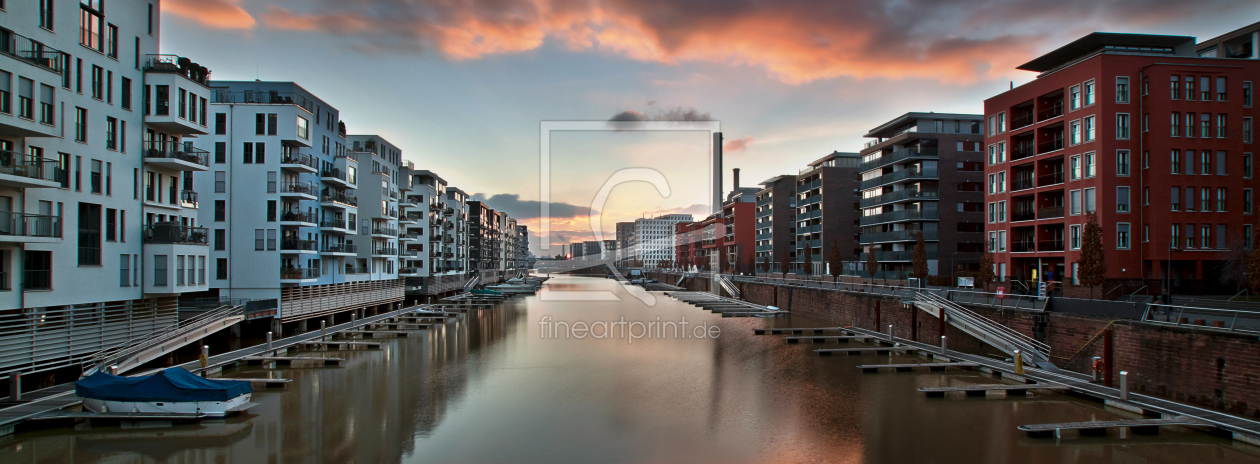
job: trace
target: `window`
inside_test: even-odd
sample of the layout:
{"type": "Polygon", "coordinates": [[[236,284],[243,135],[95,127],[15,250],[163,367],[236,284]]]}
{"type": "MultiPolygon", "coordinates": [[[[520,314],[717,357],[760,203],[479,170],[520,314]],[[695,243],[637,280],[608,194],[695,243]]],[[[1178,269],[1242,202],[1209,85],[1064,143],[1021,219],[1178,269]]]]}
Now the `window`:
{"type": "Polygon", "coordinates": [[[76,106],[76,118],[75,137],[75,141],[83,143],[87,142],[88,133],[87,122],[87,110],[76,106]]]}
{"type": "Polygon", "coordinates": [[[1116,200],[1117,206],[1117,212],[1124,213],[1128,213],[1130,210],[1130,187],[1126,186],[1119,186],[1117,189],[1117,196],[1116,200]]]}
{"type": "Polygon", "coordinates": [[[55,9],[53,0],[40,0],[40,19],[39,26],[48,30],[54,30],[54,13],[55,9]]]}
{"type": "Polygon", "coordinates": [[[1200,174],[1205,175],[1211,175],[1212,173],[1211,166],[1212,162],[1211,157],[1212,153],[1208,150],[1201,150],[1200,153],[1200,174]]]}
{"type": "Polygon", "coordinates": [[[265,229],[255,229],[255,251],[265,251],[265,229]]]}
{"type": "Polygon", "coordinates": [[[1194,224],[1185,224],[1185,234],[1186,240],[1185,244],[1186,248],[1196,248],[1195,231],[1194,224]]]}
{"type": "Polygon", "coordinates": [[[1081,89],[1079,85],[1070,87],[1069,98],[1069,110],[1074,111],[1081,108],[1081,89]]]}
{"type": "Polygon", "coordinates": [[[19,78],[19,117],[26,119],[34,119],[34,102],[33,104],[34,81],[26,78],[19,78]]]}
{"type": "Polygon", "coordinates": [[[1243,83],[1243,100],[1244,106],[1250,107],[1253,103],[1253,89],[1252,82],[1248,81],[1243,83]]]}
{"type": "Polygon", "coordinates": [[[1200,113],[1200,137],[1205,138],[1211,137],[1210,124],[1210,113],[1200,113]]]}
{"type": "Polygon", "coordinates": [[[1180,113],[1176,112],[1172,112],[1170,116],[1170,135],[1173,137],[1179,137],[1180,119],[1180,113]]]}
{"type": "Polygon", "coordinates": [[[1251,143],[1252,141],[1253,126],[1252,125],[1252,118],[1248,117],[1243,119],[1243,128],[1242,126],[1243,142],[1246,143],[1251,143]]]}
{"type": "Polygon", "coordinates": [[[1185,187],[1185,211],[1193,211],[1195,208],[1195,187],[1185,187]]]}
{"type": "Polygon", "coordinates": [[[271,222],[277,221],[276,220],[277,205],[275,200],[267,200],[266,221],[271,222]]]}
{"type": "Polygon", "coordinates": [[[1170,155],[1170,162],[1171,174],[1180,174],[1181,166],[1181,154],[1180,150],[1171,150],[1170,155]]]}
{"type": "Polygon", "coordinates": [[[1129,114],[1125,113],[1118,113],[1117,116],[1117,130],[1116,128],[1117,139],[1126,140],[1130,138],[1130,127],[1129,114]]]}
{"type": "Polygon", "coordinates": [[[1084,153],[1084,177],[1088,178],[1095,177],[1096,173],[1096,157],[1094,152],[1084,153]]]}
{"type": "Polygon", "coordinates": [[[1195,154],[1195,150],[1186,150],[1184,160],[1185,160],[1184,173],[1188,175],[1192,175],[1196,172],[1194,168],[1195,154]]]}
{"type": "Polygon", "coordinates": [[[130,287],[130,277],[131,273],[130,268],[130,255],[126,254],[122,254],[120,261],[120,287],[130,287]]]}
{"type": "Polygon", "coordinates": [[[1216,151],[1216,174],[1222,176],[1227,175],[1226,170],[1226,160],[1227,156],[1225,151],[1216,151]]]}
{"type": "Polygon", "coordinates": [[[273,229],[267,229],[267,249],[272,251],[276,250],[277,243],[277,230],[273,229]]]}
{"type": "Polygon", "coordinates": [[[104,69],[98,66],[94,65],[91,68],[91,96],[93,99],[102,100],[104,92],[104,69]]]}
{"type": "Polygon", "coordinates": [[[1184,122],[1185,122],[1184,128],[1185,126],[1184,137],[1195,137],[1196,133],[1195,128],[1195,113],[1189,113],[1189,112],[1185,114],[1184,122]]]}
{"type": "Polygon", "coordinates": [[[154,255],[154,286],[160,287],[164,287],[168,285],[168,280],[167,255],[154,255]]]}
{"type": "Polygon", "coordinates": [[[222,164],[226,162],[226,142],[215,142],[214,151],[215,149],[214,159],[215,164],[222,164]]]}
{"type": "Polygon", "coordinates": [[[106,241],[110,241],[112,242],[117,241],[117,210],[109,207],[106,211],[106,241]]]}
{"type": "Polygon", "coordinates": [[[277,189],[277,173],[274,171],[269,171],[267,174],[267,193],[276,193],[277,189]]]}
{"type": "Polygon", "coordinates": [[[1195,100],[1194,76],[1184,76],[1185,90],[1185,98],[1187,101],[1191,101],[1195,100]]]}
{"type": "Polygon", "coordinates": [[[102,177],[103,173],[102,168],[102,162],[98,160],[90,160],[90,193],[95,194],[102,194],[102,177]]]}
{"type": "Polygon", "coordinates": [[[226,258],[216,258],[216,279],[220,280],[224,280],[228,278],[228,263],[226,258]]]}
{"type": "Polygon", "coordinates": [[[1069,232],[1069,244],[1071,249],[1076,250],[1081,249],[1082,235],[1082,225],[1071,225],[1069,232]]]}
{"type": "Polygon", "coordinates": [[[1001,200],[998,204],[998,219],[997,217],[998,222],[1006,222],[1006,202],[1001,200]]]}
{"type": "Polygon", "coordinates": [[[1223,187],[1219,187],[1217,190],[1217,212],[1223,212],[1227,211],[1227,202],[1226,204],[1227,196],[1227,189],[1223,187]]]}
{"type": "Polygon", "coordinates": [[[267,116],[267,135],[277,135],[278,115],[275,113],[268,113],[267,116]]]}
{"type": "Polygon", "coordinates": [[[1006,161],[1006,142],[1001,142],[997,144],[998,150],[998,163],[1002,163],[1006,161]]]}
{"type": "Polygon", "coordinates": [[[1211,189],[1206,187],[1200,188],[1200,211],[1207,212],[1211,211],[1212,206],[1210,197],[1211,189]]]}
{"type": "Polygon", "coordinates": [[[1201,100],[1206,101],[1210,101],[1211,99],[1210,86],[1209,88],[1210,78],[1207,76],[1200,76],[1200,92],[1201,100]]]}
{"type": "Polygon", "coordinates": [[[226,113],[215,113],[215,135],[226,135],[226,113]]]}
{"type": "Polygon", "coordinates": [[[120,86],[121,96],[121,100],[120,104],[122,109],[131,110],[131,90],[132,80],[126,77],[122,77],[120,86]]]}
{"type": "Polygon", "coordinates": [[[1084,142],[1089,142],[1095,140],[1095,130],[1096,132],[1095,117],[1093,116],[1089,116],[1084,119],[1084,142]]]}
{"type": "Polygon", "coordinates": [[[265,142],[255,142],[254,157],[254,162],[257,164],[261,164],[265,163],[265,142]]]}
{"type": "Polygon", "coordinates": [[[1252,224],[1244,224],[1243,228],[1244,242],[1244,248],[1251,248],[1253,244],[1252,241],[1253,234],[1252,233],[1252,224]]]}
{"type": "Polygon", "coordinates": [[[225,200],[215,200],[215,205],[214,214],[216,222],[222,222],[226,221],[226,207],[225,200]]]}
{"type": "Polygon", "coordinates": [[[1245,178],[1251,178],[1253,170],[1252,157],[1251,153],[1246,153],[1243,157],[1244,170],[1243,174],[1245,178]]]}
{"type": "Polygon", "coordinates": [[[1116,226],[1117,235],[1116,246],[1117,249],[1130,249],[1130,223],[1117,223],[1116,226]]]}
{"type": "Polygon", "coordinates": [[[1172,75],[1170,79],[1170,98],[1173,100],[1179,100],[1181,92],[1180,91],[1180,77],[1176,75],[1172,75]]]}
{"type": "Polygon", "coordinates": [[[1084,83],[1084,106],[1092,106],[1095,102],[1095,82],[1091,80],[1084,83]]]}
{"type": "Polygon", "coordinates": [[[1070,215],[1080,215],[1082,211],[1082,196],[1080,190],[1072,190],[1069,195],[1070,197],[1070,215]]]}
{"type": "Polygon", "coordinates": [[[55,112],[54,87],[42,84],[40,86],[41,93],[40,108],[40,122],[49,125],[55,125],[55,112]]]}
{"type": "Polygon", "coordinates": [[[1171,187],[1170,194],[1170,199],[1171,211],[1180,211],[1180,187],[1171,187]]]}
{"type": "Polygon", "coordinates": [[[79,203],[78,214],[78,265],[83,266],[95,266],[101,264],[101,205],[86,203],[79,203]]]}
{"type": "Polygon", "coordinates": [[[1069,158],[1069,179],[1074,181],[1081,179],[1082,175],[1082,171],[1081,158],[1079,155],[1075,155],[1069,158]]]}
{"type": "Polygon", "coordinates": [[[1181,224],[1171,224],[1170,229],[1170,248],[1177,249],[1181,239],[1181,224]]]}
{"type": "Polygon", "coordinates": [[[254,142],[245,142],[243,146],[243,150],[242,155],[244,164],[253,164],[253,154],[254,142]]]}
{"type": "Polygon", "coordinates": [[[215,193],[226,193],[226,171],[215,171],[215,193]]]}
{"type": "Polygon", "coordinates": [[[1095,192],[1095,188],[1084,188],[1084,193],[1085,213],[1091,213],[1096,211],[1095,192]]]}
{"type": "Polygon", "coordinates": [[[109,150],[117,150],[118,145],[117,140],[117,126],[118,120],[113,117],[107,117],[106,147],[109,150]]]}
{"type": "Polygon", "coordinates": [[[185,263],[186,259],[185,255],[177,255],[176,258],[176,285],[181,286],[185,285],[185,263]]]}
{"type": "Polygon", "coordinates": [[[4,71],[0,71],[0,113],[12,114],[11,104],[12,94],[11,87],[12,83],[11,79],[13,74],[4,71]]]}
{"type": "Polygon", "coordinates": [[[996,145],[990,145],[988,148],[988,161],[990,165],[997,164],[996,157],[996,145]]]}
{"type": "Polygon", "coordinates": [[[215,229],[214,234],[214,249],[217,251],[222,251],[226,249],[226,229],[215,229]]]}
{"type": "Polygon", "coordinates": [[[1129,103],[1129,77],[1116,77],[1116,103],[1129,103]]]}
{"type": "Polygon", "coordinates": [[[1227,138],[1227,114],[1221,113],[1217,115],[1217,138],[1227,138]]]}
{"type": "Polygon", "coordinates": [[[996,203],[991,202],[988,209],[989,210],[989,214],[988,223],[996,223],[996,203]]]}
{"type": "Polygon", "coordinates": [[[1243,202],[1244,214],[1252,214],[1252,189],[1244,189],[1243,194],[1243,202]]]}
{"type": "Polygon", "coordinates": [[[1223,102],[1226,101],[1226,77],[1217,77],[1216,82],[1216,89],[1217,101],[1223,102]]]}
{"type": "Polygon", "coordinates": [[[301,117],[297,117],[297,135],[301,138],[305,140],[309,140],[309,135],[308,120],[301,117]]]}
{"type": "Polygon", "coordinates": [[[1130,176],[1130,152],[1127,150],[1118,150],[1116,155],[1117,169],[1117,176],[1130,176]]]}
{"type": "Polygon", "coordinates": [[[1150,192],[1149,187],[1144,187],[1143,190],[1143,205],[1148,206],[1149,206],[1150,202],[1150,192]]]}
{"type": "Polygon", "coordinates": [[[1079,120],[1070,122],[1069,137],[1069,145],[1077,145],[1081,143],[1081,122],[1079,120]]]}

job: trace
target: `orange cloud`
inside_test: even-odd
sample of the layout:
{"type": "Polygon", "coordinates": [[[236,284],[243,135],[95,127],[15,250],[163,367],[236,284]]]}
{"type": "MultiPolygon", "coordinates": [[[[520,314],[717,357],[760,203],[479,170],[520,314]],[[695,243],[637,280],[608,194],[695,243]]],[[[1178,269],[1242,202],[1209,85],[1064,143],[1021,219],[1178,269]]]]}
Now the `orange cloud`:
{"type": "Polygon", "coordinates": [[[736,153],[744,150],[755,140],[750,136],[744,136],[746,137],[727,140],[723,145],[723,153],[736,153]]]}
{"type": "Polygon", "coordinates": [[[252,15],[239,5],[240,0],[165,0],[162,4],[162,11],[197,22],[208,27],[219,29],[249,29],[255,26],[256,22],[252,15]]]}
{"type": "Polygon", "coordinates": [[[882,0],[750,0],[739,2],[679,2],[675,0],[504,0],[492,2],[418,2],[407,0],[289,0],[300,11],[271,6],[260,18],[264,25],[276,29],[323,32],[355,37],[361,48],[433,51],[453,60],[469,60],[497,54],[518,53],[537,49],[550,40],[574,51],[606,52],[636,60],[662,63],[709,62],[764,68],[774,79],[793,84],[840,77],[867,78],[924,78],[947,82],[965,83],[1006,75],[1052,38],[1077,33],[1061,25],[1089,28],[1101,25],[1123,30],[1126,26],[1168,22],[1206,1],[1216,12],[1247,5],[1249,0],[1203,0],[1199,3],[1176,0],[1125,0],[1105,3],[1094,0],[1013,0],[969,3],[916,0],[889,2],[882,0]]]}

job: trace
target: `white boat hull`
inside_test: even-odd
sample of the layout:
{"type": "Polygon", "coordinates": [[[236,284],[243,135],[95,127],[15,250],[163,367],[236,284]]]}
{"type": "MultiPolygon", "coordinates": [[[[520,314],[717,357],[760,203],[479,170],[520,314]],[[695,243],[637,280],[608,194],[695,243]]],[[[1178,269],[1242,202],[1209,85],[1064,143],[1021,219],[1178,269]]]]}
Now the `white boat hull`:
{"type": "Polygon", "coordinates": [[[117,401],[83,398],[83,406],[87,409],[94,412],[116,412],[205,414],[209,417],[223,417],[234,413],[241,412],[253,405],[249,401],[252,394],[247,393],[223,402],[213,401],[183,402],[151,402],[117,401]]]}

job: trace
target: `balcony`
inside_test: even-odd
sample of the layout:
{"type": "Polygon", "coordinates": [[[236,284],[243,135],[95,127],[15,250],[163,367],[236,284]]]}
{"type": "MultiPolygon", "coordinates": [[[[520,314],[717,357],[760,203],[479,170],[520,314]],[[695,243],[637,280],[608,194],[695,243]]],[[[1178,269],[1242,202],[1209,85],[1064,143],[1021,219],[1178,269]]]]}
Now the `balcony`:
{"type": "Polygon", "coordinates": [[[1048,240],[1038,242],[1037,247],[1037,251],[1042,252],[1059,252],[1064,251],[1064,240],[1048,240]]]}
{"type": "Polygon", "coordinates": [[[289,284],[312,283],[318,280],[321,276],[320,269],[316,268],[280,268],[280,278],[282,284],[289,284]]]}
{"type": "Polygon", "coordinates": [[[1034,188],[1034,179],[1030,176],[1026,177],[1017,178],[1012,181],[1011,187],[1011,191],[1018,191],[1030,189],[1034,188]]]}
{"type": "Polygon", "coordinates": [[[899,162],[910,159],[925,158],[934,158],[938,157],[938,150],[934,147],[923,148],[913,147],[908,147],[888,153],[880,157],[860,164],[858,171],[862,172],[883,167],[899,162]]]}
{"type": "Polygon", "coordinates": [[[317,220],[313,213],[310,213],[298,211],[287,211],[281,214],[280,221],[282,227],[317,227],[317,220]]]}
{"type": "Polygon", "coordinates": [[[1061,205],[1056,207],[1042,208],[1037,210],[1037,214],[1036,215],[1037,219],[1049,219],[1064,218],[1064,209],[1061,205]]]}
{"type": "Polygon", "coordinates": [[[1031,240],[1024,240],[1012,242],[1010,248],[1011,252],[1016,253],[1023,253],[1032,252],[1036,251],[1035,243],[1031,240]]]}
{"type": "Polygon", "coordinates": [[[400,224],[405,225],[409,225],[417,223],[419,219],[417,215],[409,214],[405,213],[400,216],[399,219],[400,224]]]}
{"type": "Polygon", "coordinates": [[[296,153],[291,153],[282,155],[280,163],[281,169],[290,170],[299,172],[314,173],[318,172],[319,168],[319,160],[310,154],[296,153]]]}
{"type": "Polygon", "coordinates": [[[329,190],[325,190],[321,198],[321,206],[342,208],[353,207],[357,207],[357,197],[342,191],[329,190]]]}
{"type": "Polygon", "coordinates": [[[345,234],[350,232],[347,221],[340,218],[335,218],[333,219],[326,219],[319,224],[321,231],[339,233],[345,234]]]}
{"type": "Polygon", "coordinates": [[[421,256],[420,250],[403,249],[398,251],[398,256],[406,258],[416,258],[421,256]]]}
{"type": "Polygon", "coordinates": [[[179,195],[181,208],[189,208],[194,209],[198,207],[198,192],[191,190],[182,190],[179,195]]]}
{"type": "Polygon", "coordinates": [[[399,268],[398,275],[406,277],[417,277],[421,276],[421,272],[419,268],[409,267],[399,268]]]}
{"type": "Polygon", "coordinates": [[[17,212],[0,211],[0,242],[43,243],[51,243],[60,241],[62,234],[62,223],[59,217],[50,215],[28,214],[17,212]]]}
{"type": "Polygon", "coordinates": [[[58,161],[6,150],[0,150],[0,186],[15,188],[60,188],[64,173],[59,170],[58,161]]]}
{"type": "Polygon", "coordinates": [[[145,163],[180,171],[209,171],[209,152],[199,149],[192,146],[191,142],[157,141],[144,141],[144,157],[145,163]]]}
{"type": "Polygon", "coordinates": [[[332,168],[330,169],[325,169],[321,174],[320,180],[325,183],[343,188],[354,188],[355,185],[348,180],[347,173],[337,168],[332,168]]]}
{"type": "Polygon", "coordinates": [[[446,207],[443,211],[443,216],[453,216],[454,214],[454,210],[450,207],[446,207]]]}
{"type": "Polygon", "coordinates": [[[1037,153],[1038,155],[1052,152],[1064,149],[1064,140],[1060,137],[1045,141],[1037,144],[1037,153]]]}
{"type": "Polygon", "coordinates": [[[204,227],[185,226],[177,222],[160,222],[144,226],[143,231],[143,244],[181,244],[208,245],[208,229],[204,227]]]}
{"type": "Polygon", "coordinates": [[[861,181],[860,188],[864,190],[887,184],[908,180],[929,179],[933,179],[937,178],[937,174],[936,169],[914,168],[907,168],[877,177],[861,181]]]}
{"type": "Polygon", "coordinates": [[[1047,105],[1041,110],[1037,112],[1037,121],[1038,123],[1059,117],[1063,115],[1063,99],[1059,99],[1052,102],[1047,105]]]}
{"type": "Polygon", "coordinates": [[[1027,142],[1013,143],[1013,144],[1010,156],[1011,161],[1014,161],[1034,156],[1035,152],[1031,139],[1027,142]]]}
{"type": "MultiPolygon", "coordinates": [[[[913,260],[913,250],[906,250],[902,251],[877,251],[875,254],[876,261],[881,262],[896,262],[901,261],[908,262],[913,260]]],[[[866,262],[868,253],[860,253],[857,258],[858,262],[866,262]]],[[[928,253],[928,259],[936,259],[933,253],[928,253]]]]}
{"type": "Polygon", "coordinates": [[[1036,219],[1036,212],[1030,209],[1021,210],[1017,209],[1012,212],[1011,217],[1012,222],[1028,221],[1036,219]]]}
{"type": "Polygon", "coordinates": [[[904,189],[876,196],[862,199],[860,203],[862,208],[872,207],[877,205],[909,200],[937,200],[940,194],[936,191],[921,191],[914,189],[904,189]]]}
{"type": "Polygon", "coordinates": [[[934,210],[930,211],[914,209],[908,210],[895,211],[860,217],[860,224],[862,226],[893,222],[919,220],[939,220],[938,212],[934,210]]]}
{"type": "Polygon", "coordinates": [[[398,256],[398,249],[395,247],[385,247],[377,246],[372,248],[371,256],[374,258],[390,258],[398,256]]]}
{"type": "Polygon", "coordinates": [[[314,254],[318,253],[317,244],[315,240],[303,240],[291,238],[285,238],[281,240],[281,253],[286,254],[314,254]]]}
{"type": "Polygon", "coordinates": [[[1037,182],[1037,187],[1044,187],[1061,184],[1064,182],[1064,173],[1061,171],[1043,175],[1038,177],[1037,182]]]}
{"type": "Polygon", "coordinates": [[[60,51],[35,40],[5,29],[0,29],[0,53],[11,56],[23,62],[53,73],[60,75],[65,64],[62,60],[62,55],[60,51]]]}
{"type": "Polygon", "coordinates": [[[1034,124],[1034,115],[1030,109],[1028,112],[1012,117],[1010,125],[1010,130],[1013,131],[1034,124]]]}
{"type": "Polygon", "coordinates": [[[280,196],[284,198],[292,198],[310,200],[315,200],[318,190],[316,185],[312,182],[286,182],[281,184],[280,196]]]}
{"type": "Polygon", "coordinates": [[[410,233],[404,233],[399,236],[399,239],[405,241],[409,241],[413,242],[420,241],[422,237],[418,234],[410,233]]]}
{"type": "Polygon", "coordinates": [[[394,228],[388,227],[377,226],[373,226],[370,230],[369,234],[376,238],[396,238],[398,235],[398,230],[394,228]]]}
{"type": "MultiPolygon", "coordinates": [[[[916,241],[918,230],[902,230],[895,231],[861,234],[860,238],[860,242],[864,244],[877,243],[916,241]]],[[[937,241],[938,233],[935,231],[924,231],[924,241],[937,241]]]]}
{"type": "Polygon", "coordinates": [[[357,254],[357,245],[351,244],[330,244],[325,246],[321,252],[323,254],[335,256],[353,256],[357,254]]]}
{"type": "Polygon", "coordinates": [[[142,71],[148,72],[176,74],[203,87],[209,88],[211,70],[205,67],[193,62],[188,58],[176,55],[148,54],[142,71]]]}
{"type": "Polygon", "coordinates": [[[390,218],[398,218],[399,214],[398,210],[394,209],[390,209],[386,211],[386,216],[390,218]]]}
{"type": "Polygon", "coordinates": [[[248,90],[238,91],[216,90],[214,94],[214,103],[226,103],[268,105],[292,105],[301,108],[309,114],[314,114],[316,103],[299,93],[281,92],[269,90],[248,90]]]}

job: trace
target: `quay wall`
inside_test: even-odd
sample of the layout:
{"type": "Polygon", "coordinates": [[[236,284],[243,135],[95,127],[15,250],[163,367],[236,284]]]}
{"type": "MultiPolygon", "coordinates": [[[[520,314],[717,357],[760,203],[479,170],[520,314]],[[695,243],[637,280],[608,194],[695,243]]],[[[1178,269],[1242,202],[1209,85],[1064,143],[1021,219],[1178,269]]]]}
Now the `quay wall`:
{"type": "MultiPolygon", "coordinates": [[[[1173,327],[1124,319],[1060,313],[1052,311],[1037,312],[970,307],[977,313],[1049,345],[1053,363],[1061,369],[1090,374],[1094,356],[1104,359],[1104,383],[1117,382],[1119,371],[1127,371],[1132,391],[1252,417],[1260,417],[1260,338],[1203,326],[1173,327]]],[[[817,289],[740,282],[743,299],[758,304],[775,306],[839,326],[852,326],[886,333],[890,324],[895,336],[938,345],[941,336],[946,335],[949,349],[998,357],[1007,356],[922,310],[903,306],[898,299],[817,289]]],[[[690,291],[712,291],[709,279],[687,278],[679,285],[690,291]]],[[[678,275],[654,274],[663,283],[676,284],[678,275]]]]}

